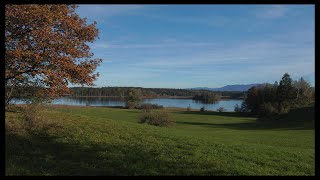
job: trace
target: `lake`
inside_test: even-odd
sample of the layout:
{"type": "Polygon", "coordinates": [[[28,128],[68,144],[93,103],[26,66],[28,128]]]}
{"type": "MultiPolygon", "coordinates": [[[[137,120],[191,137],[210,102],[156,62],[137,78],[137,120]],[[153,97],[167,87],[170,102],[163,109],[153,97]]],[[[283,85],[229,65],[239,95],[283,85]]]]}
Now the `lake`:
{"type": "MultiPolygon", "coordinates": [[[[234,107],[236,104],[241,105],[242,101],[243,100],[237,100],[233,99],[227,100],[225,99],[221,100],[214,104],[206,104],[190,99],[183,99],[161,98],[153,98],[151,99],[145,99],[144,98],[143,103],[150,103],[164,106],[165,107],[171,107],[186,108],[189,106],[193,109],[199,109],[204,106],[206,110],[217,110],[217,108],[222,107],[226,109],[226,111],[234,111],[234,107]]],[[[51,103],[54,104],[70,105],[83,106],[125,106],[125,102],[122,100],[118,98],[102,97],[63,97],[61,98],[56,99],[51,103]]],[[[14,103],[18,104],[22,102],[21,101],[17,101],[14,103]]]]}

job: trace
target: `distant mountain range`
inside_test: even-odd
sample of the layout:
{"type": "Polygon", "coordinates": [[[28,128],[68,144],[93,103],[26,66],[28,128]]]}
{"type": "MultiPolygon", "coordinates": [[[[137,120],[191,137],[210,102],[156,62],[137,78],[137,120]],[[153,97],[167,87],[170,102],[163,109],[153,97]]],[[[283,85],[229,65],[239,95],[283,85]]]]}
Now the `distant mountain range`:
{"type": "Polygon", "coordinates": [[[189,88],[187,89],[194,90],[201,90],[218,91],[246,91],[250,88],[254,86],[258,86],[262,84],[255,83],[257,84],[250,84],[242,85],[244,84],[238,85],[228,85],[218,88],[213,88],[203,87],[189,88]]]}

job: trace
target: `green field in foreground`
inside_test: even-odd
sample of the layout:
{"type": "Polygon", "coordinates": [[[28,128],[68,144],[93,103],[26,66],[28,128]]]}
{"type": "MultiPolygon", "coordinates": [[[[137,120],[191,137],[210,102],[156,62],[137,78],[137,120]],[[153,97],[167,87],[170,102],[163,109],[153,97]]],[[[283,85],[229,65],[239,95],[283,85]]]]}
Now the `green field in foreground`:
{"type": "Polygon", "coordinates": [[[138,123],[137,117],[141,114],[141,110],[134,110],[110,108],[86,107],[69,107],[51,107],[43,111],[36,130],[29,131],[24,128],[22,115],[17,112],[6,112],[6,153],[5,157],[6,175],[314,175],[314,127],[310,120],[314,118],[314,110],[310,108],[301,109],[291,113],[286,121],[267,123],[252,117],[246,117],[233,113],[203,112],[176,110],[167,110],[177,122],[174,126],[167,128],[138,123]]]}

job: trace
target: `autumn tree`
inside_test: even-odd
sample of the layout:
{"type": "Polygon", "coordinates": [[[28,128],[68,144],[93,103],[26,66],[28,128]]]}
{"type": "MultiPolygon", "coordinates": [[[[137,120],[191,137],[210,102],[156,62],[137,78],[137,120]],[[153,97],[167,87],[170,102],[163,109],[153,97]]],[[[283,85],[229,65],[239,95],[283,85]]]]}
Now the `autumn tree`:
{"type": "Polygon", "coordinates": [[[75,12],[77,5],[5,5],[5,79],[6,103],[9,103],[10,99],[17,89],[21,88],[25,90],[30,89],[30,87],[38,87],[32,90],[30,96],[34,96],[39,97],[43,96],[48,97],[57,97],[69,93],[68,84],[93,85],[94,80],[98,77],[99,73],[95,73],[96,67],[100,64],[102,60],[93,58],[93,54],[90,50],[88,43],[92,43],[98,35],[98,30],[95,22],[87,25],[86,18],[82,19],[75,12]]]}
{"type": "Polygon", "coordinates": [[[309,103],[313,101],[314,100],[313,96],[313,92],[314,92],[312,88],[308,82],[301,77],[298,81],[294,81],[293,84],[295,91],[295,101],[296,105],[304,105],[309,103]]]}

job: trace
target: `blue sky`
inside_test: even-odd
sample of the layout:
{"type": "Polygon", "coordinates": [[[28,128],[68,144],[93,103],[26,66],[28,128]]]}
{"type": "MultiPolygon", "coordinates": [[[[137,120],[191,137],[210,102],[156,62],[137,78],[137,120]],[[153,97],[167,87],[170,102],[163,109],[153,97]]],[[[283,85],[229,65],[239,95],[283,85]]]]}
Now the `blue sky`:
{"type": "Polygon", "coordinates": [[[101,75],[95,83],[97,87],[108,86],[126,86],[164,88],[219,87],[232,84],[246,84],[267,82],[271,83],[280,79],[285,72],[289,73],[293,79],[304,77],[314,86],[315,67],[314,46],[314,5],[308,5],[99,5],[80,5],[77,12],[81,17],[86,17],[88,22],[97,21],[97,26],[100,32],[98,39],[90,45],[95,57],[103,59],[103,63],[96,69],[101,75]]]}

